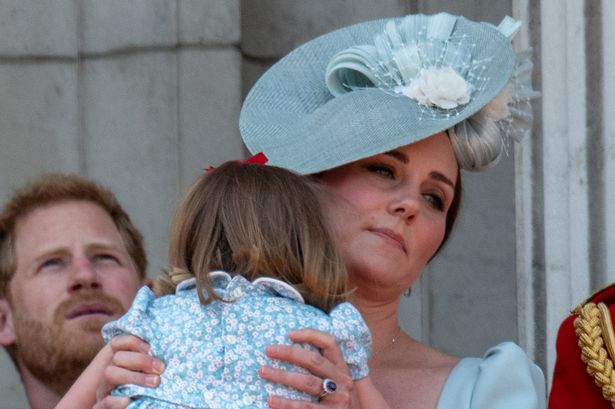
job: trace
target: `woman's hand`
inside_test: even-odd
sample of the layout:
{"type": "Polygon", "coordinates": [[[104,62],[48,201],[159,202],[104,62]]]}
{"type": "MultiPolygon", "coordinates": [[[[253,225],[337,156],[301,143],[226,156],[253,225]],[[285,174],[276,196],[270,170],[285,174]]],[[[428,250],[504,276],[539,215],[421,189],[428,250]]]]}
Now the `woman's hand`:
{"type": "Polygon", "coordinates": [[[308,343],[320,349],[321,353],[307,350],[298,346],[280,345],[274,345],[266,347],[266,354],[270,358],[287,362],[306,369],[311,374],[304,374],[266,367],[262,367],[259,372],[260,376],[266,380],[284,385],[317,397],[321,396],[323,389],[323,379],[332,379],[336,384],[337,388],[335,392],[323,396],[318,403],[291,400],[273,396],[269,397],[268,403],[271,408],[278,409],[306,409],[326,407],[340,409],[358,408],[358,400],[354,388],[354,383],[349,369],[344,360],[335,336],[310,328],[289,333],[290,340],[299,343],[308,343]]]}
{"type": "Polygon", "coordinates": [[[92,409],[122,409],[128,406],[130,398],[109,396],[112,389],[121,384],[134,384],[149,387],[157,387],[161,381],[159,376],[164,370],[164,364],[159,360],[148,355],[149,345],[138,337],[129,335],[113,337],[109,345],[113,353],[111,361],[105,369],[96,392],[97,403],[92,409]]]}

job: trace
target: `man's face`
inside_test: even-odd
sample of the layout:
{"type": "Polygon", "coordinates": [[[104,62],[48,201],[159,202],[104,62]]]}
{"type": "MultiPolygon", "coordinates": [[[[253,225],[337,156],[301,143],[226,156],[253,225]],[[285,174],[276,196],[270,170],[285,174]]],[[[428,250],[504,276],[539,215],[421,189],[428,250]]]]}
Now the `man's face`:
{"type": "Polygon", "coordinates": [[[96,354],[103,344],[100,330],[105,323],[119,317],[130,305],[142,281],[138,277],[136,270],[117,229],[110,216],[96,204],[84,201],[67,201],[36,209],[16,224],[15,235],[16,271],[9,285],[10,303],[18,361],[39,380],[50,385],[56,392],[63,393],[96,354]]]}

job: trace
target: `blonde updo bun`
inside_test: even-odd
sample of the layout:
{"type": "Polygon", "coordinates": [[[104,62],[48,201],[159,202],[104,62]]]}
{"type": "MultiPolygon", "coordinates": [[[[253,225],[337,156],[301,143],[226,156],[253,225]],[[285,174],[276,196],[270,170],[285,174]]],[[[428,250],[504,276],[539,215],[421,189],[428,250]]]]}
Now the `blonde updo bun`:
{"type": "Polygon", "coordinates": [[[489,168],[498,162],[504,149],[504,142],[497,123],[487,116],[478,114],[471,117],[452,127],[447,130],[452,146],[460,168],[470,171],[478,172],[489,168]]]}

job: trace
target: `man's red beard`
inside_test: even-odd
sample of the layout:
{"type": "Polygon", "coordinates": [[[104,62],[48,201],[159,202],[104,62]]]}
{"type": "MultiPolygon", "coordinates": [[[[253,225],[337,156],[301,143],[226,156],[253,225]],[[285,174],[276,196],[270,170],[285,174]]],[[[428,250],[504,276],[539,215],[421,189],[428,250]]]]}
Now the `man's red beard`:
{"type": "Polygon", "coordinates": [[[19,361],[31,372],[33,376],[62,396],[70,387],[92,360],[104,344],[101,333],[102,326],[107,322],[118,317],[125,312],[120,302],[115,298],[98,291],[84,291],[59,305],[54,314],[52,324],[43,323],[35,317],[28,316],[19,306],[19,301],[13,302],[13,319],[16,335],[16,352],[19,361]],[[79,305],[86,303],[103,303],[113,314],[106,319],[88,319],[82,323],[74,322],[69,324],[66,318],[69,313],[79,305]]]}

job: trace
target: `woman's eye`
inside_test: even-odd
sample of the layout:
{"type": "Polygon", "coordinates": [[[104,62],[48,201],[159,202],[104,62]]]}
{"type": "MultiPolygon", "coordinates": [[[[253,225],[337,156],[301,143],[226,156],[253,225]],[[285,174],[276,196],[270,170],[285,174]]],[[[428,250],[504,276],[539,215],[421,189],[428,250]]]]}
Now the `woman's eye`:
{"type": "Polygon", "coordinates": [[[385,165],[368,165],[367,168],[370,172],[380,175],[384,177],[393,179],[395,176],[394,170],[390,167],[385,165]]]}
{"type": "Polygon", "coordinates": [[[444,202],[442,198],[438,195],[434,194],[426,194],[425,197],[426,199],[434,209],[441,211],[444,211],[444,202]]]}

